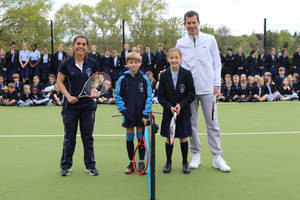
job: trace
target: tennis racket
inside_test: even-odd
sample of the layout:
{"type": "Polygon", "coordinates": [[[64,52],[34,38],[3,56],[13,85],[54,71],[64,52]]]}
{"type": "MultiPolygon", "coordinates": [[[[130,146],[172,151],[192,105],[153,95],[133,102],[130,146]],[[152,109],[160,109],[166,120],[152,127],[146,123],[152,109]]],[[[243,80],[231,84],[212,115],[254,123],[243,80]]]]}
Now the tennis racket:
{"type": "Polygon", "coordinates": [[[86,97],[97,98],[102,96],[106,94],[111,88],[111,79],[109,75],[107,73],[103,72],[97,72],[91,76],[85,83],[81,92],[80,93],[77,97],[78,98],[82,98],[86,97]]]}
{"type": "Polygon", "coordinates": [[[217,102],[216,99],[217,99],[217,95],[214,95],[213,103],[212,108],[212,120],[214,121],[216,117],[217,102]]]}
{"type": "Polygon", "coordinates": [[[175,138],[176,126],[177,113],[175,111],[174,114],[171,120],[169,130],[169,134],[170,144],[173,146],[175,138]]]}
{"type": "Polygon", "coordinates": [[[149,161],[149,152],[146,144],[145,137],[148,137],[148,133],[147,128],[146,126],[144,129],[144,132],[139,141],[139,142],[134,151],[133,158],[133,168],[136,174],[141,175],[146,174],[147,172],[148,165],[149,161]],[[136,169],[136,164],[135,160],[136,156],[136,153],[141,146],[145,149],[144,168],[139,171],[136,169]]]}

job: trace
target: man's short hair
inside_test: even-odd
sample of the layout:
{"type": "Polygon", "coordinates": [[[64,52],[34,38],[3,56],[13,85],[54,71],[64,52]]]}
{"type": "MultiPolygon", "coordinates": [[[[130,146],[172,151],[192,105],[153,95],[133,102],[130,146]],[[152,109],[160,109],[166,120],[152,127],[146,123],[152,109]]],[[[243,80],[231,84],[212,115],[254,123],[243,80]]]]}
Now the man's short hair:
{"type": "Polygon", "coordinates": [[[140,63],[142,60],[142,58],[140,54],[135,52],[130,52],[126,57],[126,62],[128,62],[130,60],[138,60],[140,63]]]}
{"type": "Polygon", "coordinates": [[[12,76],[14,80],[14,78],[19,78],[20,77],[18,73],[14,73],[12,76]]]}
{"type": "Polygon", "coordinates": [[[184,14],[184,23],[186,23],[186,18],[189,18],[195,16],[197,17],[197,21],[199,22],[199,14],[196,12],[192,10],[190,11],[188,11],[188,12],[184,14]]]}

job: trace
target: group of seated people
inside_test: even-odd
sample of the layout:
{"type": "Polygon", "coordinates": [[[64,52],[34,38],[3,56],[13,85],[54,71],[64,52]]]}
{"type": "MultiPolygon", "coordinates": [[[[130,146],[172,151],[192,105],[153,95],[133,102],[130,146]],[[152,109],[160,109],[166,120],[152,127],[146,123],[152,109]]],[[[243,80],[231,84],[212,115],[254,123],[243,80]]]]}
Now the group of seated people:
{"type": "Polygon", "coordinates": [[[288,100],[299,99],[300,82],[299,81],[299,74],[295,73],[292,75],[285,76],[285,67],[279,67],[279,75],[275,76],[274,80],[272,79],[272,75],[270,72],[266,72],[263,76],[256,75],[247,77],[244,73],[240,76],[236,74],[231,77],[231,74],[226,74],[224,79],[222,79],[221,96],[219,97],[219,101],[224,102],[261,102],[265,101],[288,100]]]}

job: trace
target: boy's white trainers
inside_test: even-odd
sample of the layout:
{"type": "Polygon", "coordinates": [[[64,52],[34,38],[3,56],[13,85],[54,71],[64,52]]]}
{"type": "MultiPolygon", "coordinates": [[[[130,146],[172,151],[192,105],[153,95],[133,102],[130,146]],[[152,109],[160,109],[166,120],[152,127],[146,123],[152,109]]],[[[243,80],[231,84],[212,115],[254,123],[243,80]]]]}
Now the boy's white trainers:
{"type": "Polygon", "coordinates": [[[200,163],[200,154],[199,153],[195,153],[192,158],[192,160],[189,165],[189,166],[191,169],[195,169],[199,167],[200,163]]]}
{"type": "Polygon", "coordinates": [[[218,169],[224,172],[230,172],[231,170],[230,166],[227,165],[225,160],[221,157],[223,156],[217,155],[215,157],[214,155],[213,162],[213,167],[218,169]]]}

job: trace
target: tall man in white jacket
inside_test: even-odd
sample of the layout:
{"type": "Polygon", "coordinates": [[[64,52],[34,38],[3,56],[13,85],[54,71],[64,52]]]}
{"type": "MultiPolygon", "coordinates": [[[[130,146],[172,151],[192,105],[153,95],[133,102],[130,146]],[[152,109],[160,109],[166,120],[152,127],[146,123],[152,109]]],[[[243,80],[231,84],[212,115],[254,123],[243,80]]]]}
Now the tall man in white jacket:
{"type": "Polygon", "coordinates": [[[196,93],[196,97],[194,101],[191,105],[192,117],[192,136],[190,142],[190,147],[193,157],[189,168],[198,168],[200,164],[200,155],[201,147],[198,132],[198,112],[199,102],[201,105],[206,123],[208,138],[208,142],[211,153],[214,155],[213,162],[213,167],[225,172],[231,171],[231,168],[227,165],[225,160],[221,156],[222,153],[220,135],[217,114],[214,120],[212,120],[212,111],[214,99],[214,95],[220,95],[221,79],[221,62],[218,47],[214,36],[200,32],[199,30],[200,22],[198,13],[194,11],[189,11],[184,16],[184,25],[188,32],[186,36],[178,40],[176,46],[178,48],[182,51],[182,67],[191,71],[193,77],[196,93]]]}

